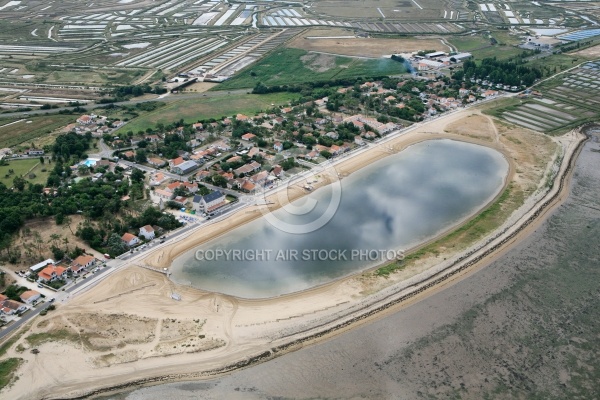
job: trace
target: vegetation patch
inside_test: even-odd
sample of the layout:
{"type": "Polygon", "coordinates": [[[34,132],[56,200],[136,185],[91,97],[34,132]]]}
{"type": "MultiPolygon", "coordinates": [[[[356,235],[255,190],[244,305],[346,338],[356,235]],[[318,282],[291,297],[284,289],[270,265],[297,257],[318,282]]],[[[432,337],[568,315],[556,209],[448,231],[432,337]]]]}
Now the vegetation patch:
{"type": "Polygon", "coordinates": [[[399,75],[406,72],[403,65],[390,59],[365,59],[328,55],[320,53],[312,53],[299,49],[286,48],[278,51],[266,57],[257,63],[246,69],[231,79],[219,85],[219,89],[250,88],[262,83],[268,86],[294,84],[319,81],[326,81],[334,79],[368,76],[399,75]]]}
{"type": "Polygon", "coordinates": [[[15,372],[18,368],[22,361],[22,359],[18,358],[8,358],[8,359],[0,361],[0,390],[7,386],[11,381],[13,377],[15,372]]]}
{"type": "Polygon", "coordinates": [[[50,172],[47,170],[53,167],[41,163],[40,159],[34,158],[30,159],[13,160],[0,164],[0,182],[10,188],[14,186],[16,178],[21,178],[26,182],[34,184],[45,184],[50,172]]]}
{"type": "Polygon", "coordinates": [[[55,331],[35,333],[28,336],[24,339],[33,347],[36,347],[44,343],[51,342],[65,341],[77,343],[81,340],[79,335],[73,332],[66,329],[55,330],[55,331]]]}
{"type": "Polygon", "coordinates": [[[0,119],[0,148],[6,147],[10,147],[24,143],[27,143],[49,133],[74,121],[76,117],[74,114],[53,114],[51,115],[26,117],[18,122],[14,118],[8,119],[9,118],[0,119]]]}
{"type": "Polygon", "coordinates": [[[192,98],[174,102],[156,111],[140,116],[124,126],[118,131],[130,131],[137,132],[155,128],[157,124],[161,123],[167,125],[182,120],[186,123],[193,123],[199,120],[206,120],[212,118],[220,118],[240,113],[245,114],[253,114],[261,110],[265,110],[272,107],[272,104],[277,105],[285,104],[298,95],[286,93],[276,93],[260,96],[247,94],[231,96],[204,98],[192,98]]]}

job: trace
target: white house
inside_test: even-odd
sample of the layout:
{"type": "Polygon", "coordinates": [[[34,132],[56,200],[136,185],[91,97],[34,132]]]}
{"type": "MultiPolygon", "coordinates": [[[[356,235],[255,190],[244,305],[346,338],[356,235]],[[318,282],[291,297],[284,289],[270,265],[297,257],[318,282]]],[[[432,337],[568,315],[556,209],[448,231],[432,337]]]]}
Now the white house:
{"type": "Polygon", "coordinates": [[[78,257],[71,263],[71,265],[70,270],[74,273],[76,274],[82,271],[83,269],[94,265],[96,261],[95,257],[94,257],[90,255],[82,255],[78,257]]]}
{"type": "Polygon", "coordinates": [[[141,227],[139,231],[140,236],[146,237],[145,238],[146,240],[150,240],[154,238],[155,236],[155,232],[151,225],[146,225],[142,227],[141,227]]]}
{"type": "Polygon", "coordinates": [[[135,246],[135,245],[140,243],[140,241],[138,237],[132,234],[127,232],[122,237],[122,241],[130,247],[135,246]]]}
{"type": "Polygon", "coordinates": [[[41,298],[41,294],[38,292],[34,290],[27,290],[20,295],[21,300],[25,303],[29,305],[33,304],[41,298]]]}
{"type": "Polygon", "coordinates": [[[27,310],[27,306],[25,304],[12,300],[6,298],[6,296],[0,295],[0,314],[13,315],[27,310]]]}

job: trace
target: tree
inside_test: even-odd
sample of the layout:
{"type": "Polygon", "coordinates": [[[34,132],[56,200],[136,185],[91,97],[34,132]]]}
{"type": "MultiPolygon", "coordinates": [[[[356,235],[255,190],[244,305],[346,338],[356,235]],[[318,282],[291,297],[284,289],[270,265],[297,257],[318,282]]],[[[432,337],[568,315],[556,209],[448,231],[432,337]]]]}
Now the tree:
{"type": "Polygon", "coordinates": [[[147,154],[145,150],[143,149],[139,149],[136,151],[135,160],[138,163],[143,163],[147,162],[147,154]]]}
{"type": "Polygon", "coordinates": [[[78,169],[78,174],[81,175],[86,175],[89,171],[89,167],[86,165],[79,165],[77,169],[78,169]]]}
{"type": "Polygon", "coordinates": [[[25,179],[19,176],[16,176],[13,180],[13,184],[14,188],[22,192],[24,190],[26,183],[27,183],[25,179]]]}
{"type": "Polygon", "coordinates": [[[121,254],[127,251],[127,246],[122,240],[120,236],[116,233],[112,233],[108,240],[107,244],[111,255],[116,256],[121,254]]]}
{"type": "Polygon", "coordinates": [[[328,151],[324,150],[320,152],[321,156],[322,156],[327,159],[331,158],[332,156],[332,154],[328,151]]]}
{"type": "MultiPolygon", "coordinates": [[[[73,230],[72,232],[71,224],[72,220],[70,216],[64,216],[63,221],[68,227],[71,233],[74,235],[73,230]]],[[[66,238],[66,237],[62,240],[64,241],[66,238]]]]}
{"type": "Polygon", "coordinates": [[[223,187],[223,188],[227,186],[227,182],[228,182],[226,178],[220,175],[213,175],[211,179],[213,184],[217,186],[223,187]]]}
{"type": "Polygon", "coordinates": [[[137,168],[134,168],[131,174],[131,181],[134,183],[138,183],[143,182],[145,177],[145,173],[141,170],[137,168]]]}
{"type": "Polygon", "coordinates": [[[61,237],[60,235],[54,233],[50,235],[50,238],[49,243],[51,242],[54,248],[55,247],[56,247],[58,242],[60,241],[61,237]]]}
{"type": "Polygon", "coordinates": [[[40,163],[43,164],[44,164],[45,160],[43,156],[40,156],[39,160],[40,158],[40,163]]]}
{"type": "Polygon", "coordinates": [[[55,246],[52,246],[51,249],[55,260],[61,260],[64,258],[65,254],[64,250],[61,249],[55,246]]]}

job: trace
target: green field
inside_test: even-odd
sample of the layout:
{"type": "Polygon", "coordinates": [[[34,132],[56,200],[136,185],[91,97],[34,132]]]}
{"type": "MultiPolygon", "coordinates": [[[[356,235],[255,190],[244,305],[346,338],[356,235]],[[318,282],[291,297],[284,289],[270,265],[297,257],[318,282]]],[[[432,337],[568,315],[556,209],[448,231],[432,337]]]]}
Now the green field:
{"type": "Polygon", "coordinates": [[[464,36],[453,36],[448,38],[448,41],[457,48],[458,51],[467,52],[486,47],[490,46],[490,39],[486,38],[479,34],[474,35],[464,36]]]}
{"type": "Polygon", "coordinates": [[[67,125],[75,121],[78,115],[53,114],[51,115],[37,116],[27,117],[21,120],[13,118],[9,119],[8,118],[0,119],[0,148],[10,147],[25,143],[29,146],[29,143],[35,139],[50,133],[56,129],[67,125]],[[14,124],[5,125],[16,121],[21,121],[14,124]]]}
{"type": "Polygon", "coordinates": [[[52,164],[48,165],[47,164],[41,165],[39,158],[33,158],[31,159],[25,159],[10,161],[8,161],[8,165],[0,166],[0,182],[4,184],[8,187],[12,187],[14,178],[21,175],[26,181],[36,184],[45,184],[50,171],[52,167],[52,164]],[[27,175],[29,172],[35,174],[35,178],[29,178],[27,175]],[[49,171],[42,171],[42,169],[46,169],[49,171]],[[13,169],[12,173],[8,172],[13,169]]]}
{"type": "Polygon", "coordinates": [[[252,114],[270,108],[272,104],[277,105],[287,104],[292,99],[298,97],[298,94],[284,93],[273,93],[261,95],[244,94],[210,98],[197,98],[183,99],[179,101],[171,103],[157,110],[141,116],[133,120],[122,127],[120,131],[130,131],[137,132],[141,130],[144,131],[148,128],[154,128],[158,123],[169,124],[176,122],[182,119],[187,123],[191,123],[212,118],[219,119],[223,117],[230,116],[240,113],[245,114],[252,114]]]}
{"type": "Polygon", "coordinates": [[[455,36],[448,39],[448,41],[456,47],[458,51],[469,52],[473,54],[474,58],[480,60],[486,58],[490,58],[495,57],[499,59],[506,59],[522,53],[524,51],[512,45],[517,43],[517,39],[502,31],[498,31],[496,32],[492,32],[492,36],[500,43],[496,45],[490,45],[490,39],[481,35],[467,36],[455,36]]]}
{"type": "Polygon", "coordinates": [[[389,75],[398,75],[406,72],[403,64],[397,62],[390,59],[363,59],[315,53],[308,53],[306,50],[287,48],[276,51],[219,86],[220,89],[251,88],[260,82],[268,86],[292,84],[319,81],[324,81],[341,78],[362,77],[389,75]]]}

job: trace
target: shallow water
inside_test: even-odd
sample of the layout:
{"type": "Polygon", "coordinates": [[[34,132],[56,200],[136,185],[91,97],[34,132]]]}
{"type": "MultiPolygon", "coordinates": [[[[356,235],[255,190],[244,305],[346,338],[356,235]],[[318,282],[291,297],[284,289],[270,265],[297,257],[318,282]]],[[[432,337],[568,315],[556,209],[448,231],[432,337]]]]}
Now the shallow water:
{"type": "MultiPolygon", "coordinates": [[[[177,282],[208,290],[249,298],[272,297],[313,287],[394,259],[403,250],[425,241],[458,222],[484,205],[501,190],[509,166],[504,157],[496,151],[482,146],[450,140],[430,140],[412,146],[398,154],[392,155],[371,165],[341,181],[341,200],[333,218],[326,224],[314,232],[299,234],[282,231],[263,218],[256,220],[177,258],[172,265],[172,278],[177,282]],[[233,253],[217,255],[217,250],[243,250],[235,259],[233,253]]],[[[294,215],[281,208],[273,216],[293,228],[305,226],[324,214],[335,195],[335,188],[326,187],[292,204],[299,206],[315,201],[316,206],[309,213],[294,215]]]]}

